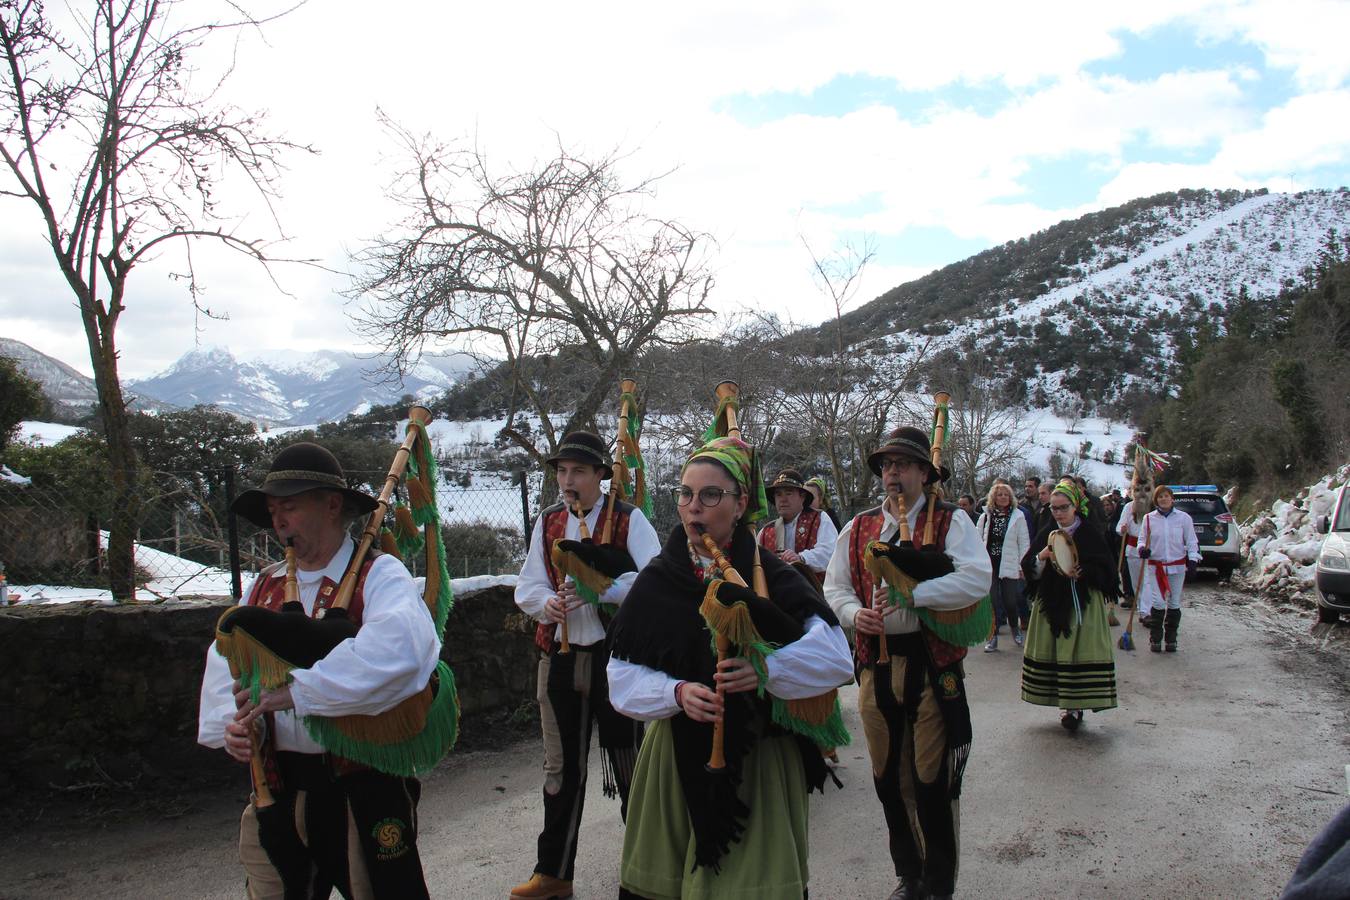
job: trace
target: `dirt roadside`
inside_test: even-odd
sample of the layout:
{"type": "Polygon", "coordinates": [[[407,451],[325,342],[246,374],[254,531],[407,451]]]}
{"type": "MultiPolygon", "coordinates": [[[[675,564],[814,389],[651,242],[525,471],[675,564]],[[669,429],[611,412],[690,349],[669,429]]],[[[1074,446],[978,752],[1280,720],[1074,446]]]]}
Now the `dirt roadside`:
{"type": "MultiPolygon", "coordinates": [[[[1276,897],[1309,839],[1347,802],[1345,765],[1350,762],[1350,627],[1312,629],[1307,612],[1271,609],[1227,585],[1204,581],[1189,589],[1178,655],[1117,652],[1120,708],[1088,718],[1079,735],[1065,733],[1055,712],[1019,701],[1020,656],[1011,645],[992,655],[973,651],[967,666],[976,740],[962,801],[962,865],[957,893],[967,897],[1276,897]]],[[[244,896],[233,847],[244,790],[243,783],[178,798],[164,806],[119,813],[117,799],[104,797],[88,815],[65,804],[11,822],[11,839],[0,844],[0,897],[219,898],[244,896]]],[[[426,781],[421,814],[423,860],[434,897],[500,898],[530,871],[541,809],[538,743],[516,740],[503,750],[458,752],[426,781]]],[[[844,790],[812,798],[812,896],[824,898],[885,897],[894,885],[851,689],[843,700],[855,743],[842,751],[844,790]]],[[[600,796],[596,762],[577,866],[577,898],[614,897],[622,833],[616,804],[600,796]]]]}

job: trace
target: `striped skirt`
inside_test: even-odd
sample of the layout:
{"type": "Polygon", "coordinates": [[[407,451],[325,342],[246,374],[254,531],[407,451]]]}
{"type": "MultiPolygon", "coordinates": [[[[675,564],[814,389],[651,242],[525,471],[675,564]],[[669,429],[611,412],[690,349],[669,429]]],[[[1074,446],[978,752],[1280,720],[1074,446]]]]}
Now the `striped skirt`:
{"type": "Polygon", "coordinates": [[[1113,643],[1105,605],[1099,592],[1089,591],[1081,621],[1077,622],[1067,636],[1055,637],[1045,616],[1039,598],[1033,605],[1023,653],[1022,698],[1029,703],[1064,709],[1083,709],[1098,711],[1117,707],[1117,699],[1113,643]]]}

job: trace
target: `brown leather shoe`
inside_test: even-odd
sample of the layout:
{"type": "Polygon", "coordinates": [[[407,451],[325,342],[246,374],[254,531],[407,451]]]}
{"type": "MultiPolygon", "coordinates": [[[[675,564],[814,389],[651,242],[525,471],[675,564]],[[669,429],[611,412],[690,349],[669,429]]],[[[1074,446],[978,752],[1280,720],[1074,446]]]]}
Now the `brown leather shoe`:
{"type": "Polygon", "coordinates": [[[535,872],[528,881],[512,889],[509,900],[564,900],[573,896],[572,882],[559,879],[535,872]]]}

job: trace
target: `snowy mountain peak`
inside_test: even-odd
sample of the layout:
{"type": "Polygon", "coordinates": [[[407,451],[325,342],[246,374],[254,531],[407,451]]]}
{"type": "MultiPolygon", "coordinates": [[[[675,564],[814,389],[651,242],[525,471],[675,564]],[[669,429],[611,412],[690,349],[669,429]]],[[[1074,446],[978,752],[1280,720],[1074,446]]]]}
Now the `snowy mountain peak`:
{"type": "Polygon", "coordinates": [[[237,358],[227,347],[206,346],[190,351],[163,372],[133,383],[136,391],[183,408],[199,404],[213,405],[241,417],[273,424],[309,424],[342,419],[349,414],[396,401],[406,393],[427,399],[451,387],[470,368],[471,360],[463,355],[427,356],[399,383],[389,383],[377,374],[384,359],[342,351],[268,351],[237,358]]]}

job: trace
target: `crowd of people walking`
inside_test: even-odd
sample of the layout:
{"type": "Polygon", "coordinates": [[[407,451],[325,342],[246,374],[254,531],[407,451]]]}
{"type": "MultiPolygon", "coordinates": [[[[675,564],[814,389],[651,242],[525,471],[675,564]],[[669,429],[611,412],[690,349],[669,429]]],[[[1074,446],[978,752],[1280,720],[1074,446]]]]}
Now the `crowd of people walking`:
{"type": "MultiPolygon", "coordinates": [[[[766,482],[755,450],[734,431],[708,439],[686,460],[673,495],[680,522],[662,537],[638,507],[616,499],[603,485],[615,475],[605,439],[583,430],[566,435],[547,463],[563,498],[538,516],[514,594],[518,607],[537,622],[537,692],[542,730],[543,811],[532,872],[508,892],[512,900],[572,897],[593,732],[600,740],[604,795],[616,797],[626,825],[616,889],[620,898],[802,898],[809,892],[809,793],[835,780],[836,748],[849,742],[837,689],[856,680],[858,712],[896,886],[890,900],[951,897],[959,870],[961,785],[974,738],[963,661],[970,646],[998,653],[1003,628],[1021,655],[1021,698],[1059,710],[1064,729],[1079,731],[1086,711],[1103,712],[1118,705],[1111,620],[1114,603],[1136,597],[1154,652],[1177,652],[1183,582],[1199,557],[1193,525],[1167,489],[1095,497],[1081,478],[1023,479],[1020,502],[1010,480],[995,479],[983,499],[942,500],[941,484],[950,476],[928,431],[908,426],[894,430],[866,461],[882,487],[883,502],[841,523],[824,479],[787,466],[766,482]]],[[[439,642],[405,568],[391,555],[375,556],[359,570],[352,608],[357,635],[276,690],[253,691],[213,655],[202,688],[199,740],[253,766],[257,788],[241,821],[240,845],[250,896],[373,896],[428,896],[417,851],[418,781],[344,759],[299,725],[311,715],[379,714],[428,683],[439,642]],[[421,649],[415,660],[396,649],[411,640],[421,649]],[[327,815],[347,805],[351,819],[327,815]]],[[[323,448],[304,443],[280,452],[265,483],[241,496],[237,511],[294,546],[291,575],[270,568],[248,592],[243,603],[321,616],[354,546],[344,524],[375,501],[343,486],[340,463],[323,448]]]]}

